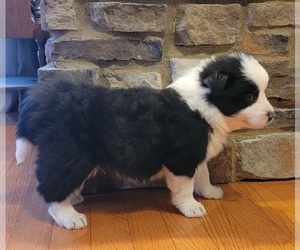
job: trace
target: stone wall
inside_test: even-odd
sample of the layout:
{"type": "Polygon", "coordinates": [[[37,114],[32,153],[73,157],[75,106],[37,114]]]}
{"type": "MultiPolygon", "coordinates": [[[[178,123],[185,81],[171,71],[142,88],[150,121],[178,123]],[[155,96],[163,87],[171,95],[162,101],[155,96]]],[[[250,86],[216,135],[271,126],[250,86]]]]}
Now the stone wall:
{"type": "Polygon", "coordinates": [[[243,51],[255,56],[269,72],[270,82],[267,92],[268,97],[276,109],[276,118],[273,124],[264,130],[254,131],[240,131],[233,134],[228,141],[228,145],[223,153],[209,164],[213,182],[228,182],[246,179],[294,178],[294,118],[295,114],[294,53],[295,40],[294,35],[294,1],[265,1],[229,0],[225,1],[217,0],[169,0],[151,1],[141,0],[109,2],[105,1],[63,0],[43,0],[42,5],[42,28],[52,33],[47,45],[48,65],[38,70],[39,82],[53,82],[63,79],[73,82],[87,82],[115,87],[150,86],[156,88],[164,88],[200,60],[213,54],[219,55],[237,51],[243,51]]]}

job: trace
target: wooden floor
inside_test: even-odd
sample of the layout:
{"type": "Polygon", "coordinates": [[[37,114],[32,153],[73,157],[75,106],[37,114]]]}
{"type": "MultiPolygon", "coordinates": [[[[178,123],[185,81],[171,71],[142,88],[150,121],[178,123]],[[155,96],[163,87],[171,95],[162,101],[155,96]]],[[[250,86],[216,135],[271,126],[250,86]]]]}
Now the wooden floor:
{"type": "Polygon", "coordinates": [[[7,208],[6,223],[6,249],[27,249],[31,250],[56,249],[101,249],[105,250],[114,249],[158,249],[240,249],[294,249],[294,224],[294,206],[295,202],[294,191],[295,181],[261,182],[245,182],[220,185],[223,189],[225,194],[224,199],[216,201],[198,198],[206,208],[208,213],[205,217],[189,219],[180,214],[169,202],[169,191],[163,188],[142,189],[118,191],[113,193],[87,197],[83,204],[76,206],[77,210],[86,214],[88,219],[88,227],[81,230],[67,230],[57,226],[47,212],[46,206],[35,190],[37,182],[34,175],[33,160],[16,167],[14,158],[15,144],[15,124],[6,125],[7,146],[6,151],[7,158],[6,169],[6,191],[7,195],[6,204],[7,208]]]}

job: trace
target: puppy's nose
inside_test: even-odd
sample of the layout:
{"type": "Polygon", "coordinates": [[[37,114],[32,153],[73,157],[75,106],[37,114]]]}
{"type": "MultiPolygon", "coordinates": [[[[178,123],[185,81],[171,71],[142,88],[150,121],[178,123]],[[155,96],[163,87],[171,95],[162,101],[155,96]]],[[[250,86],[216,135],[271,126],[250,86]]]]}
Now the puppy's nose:
{"type": "Polygon", "coordinates": [[[268,122],[271,122],[273,119],[275,115],[275,113],[271,111],[267,113],[268,118],[268,122]]]}

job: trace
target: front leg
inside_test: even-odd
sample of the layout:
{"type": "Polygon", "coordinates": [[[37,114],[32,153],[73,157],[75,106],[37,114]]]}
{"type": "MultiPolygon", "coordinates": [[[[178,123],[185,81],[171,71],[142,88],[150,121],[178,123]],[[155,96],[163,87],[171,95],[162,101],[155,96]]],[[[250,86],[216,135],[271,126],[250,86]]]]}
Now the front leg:
{"type": "Polygon", "coordinates": [[[208,167],[206,162],[205,162],[201,164],[200,164],[197,169],[195,175],[195,185],[194,183],[195,191],[196,193],[201,196],[208,199],[220,199],[223,197],[223,193],[222,189],[216,186],[213,186],[210,182],[208,167]]]}
{"type": "Polygon", "coordinates": [[[187,217],[200,217],[206,214],[206,211],[203,205],[197,201],[195,199],[193,195],[194,185],[194,178],[190,178],[186,176],[177,176],[168,170],[166,170],[165,176],[167,185],[171,192],[172,198],[172,203],[187,217]]]}

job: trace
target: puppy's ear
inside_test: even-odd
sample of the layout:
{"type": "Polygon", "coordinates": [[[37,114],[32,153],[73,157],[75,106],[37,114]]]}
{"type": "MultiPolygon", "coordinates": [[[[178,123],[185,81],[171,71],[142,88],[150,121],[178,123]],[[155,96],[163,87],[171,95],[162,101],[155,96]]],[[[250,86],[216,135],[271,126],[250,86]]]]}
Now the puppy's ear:
{"type": "Polygon", "coordinates": [[[203,83],[211,90],[212,95],[216,96],[216,97],[220,95],[223,91],[227,83],[228,78],[228,74],[215,70],[210,75],[203,79],[203,83]]]}

